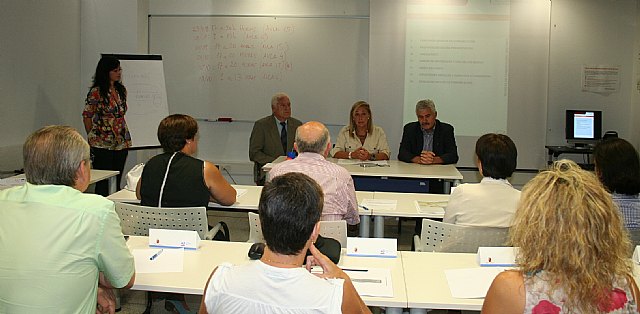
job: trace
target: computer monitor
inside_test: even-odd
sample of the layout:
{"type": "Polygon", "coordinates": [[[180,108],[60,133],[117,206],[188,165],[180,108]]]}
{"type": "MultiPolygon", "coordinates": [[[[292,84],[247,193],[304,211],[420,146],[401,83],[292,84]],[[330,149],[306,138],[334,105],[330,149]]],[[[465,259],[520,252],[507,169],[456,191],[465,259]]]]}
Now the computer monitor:
{"type": "Polygon", "coordinates": [[[594,145],[601,139],[602,127],[602,111],[584,110],[566,110],[565,131],[566,139],[569,144],[578,147],[583,147],[589,145],[594,145]]]}

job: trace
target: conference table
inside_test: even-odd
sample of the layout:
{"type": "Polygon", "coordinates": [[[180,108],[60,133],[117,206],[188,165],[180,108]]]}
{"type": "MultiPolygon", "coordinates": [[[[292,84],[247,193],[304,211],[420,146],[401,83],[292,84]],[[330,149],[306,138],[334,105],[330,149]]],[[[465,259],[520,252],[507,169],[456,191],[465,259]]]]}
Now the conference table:
{"type": "MultiPolygon", "coordinates": [[[[183,271],[179,273],[145,273],[140,270],[136,271],[136,278],[132,289],[137,290],[186,294],[203,295],[207,280],[215,267],[225,262],[231,263],[235,265],[242,265],[251,261],[246,255],[252,243],[240,242],[208,241],[201,241],[198,250],[184,250],[183,271]]],[[[351,257],[345,255],[344,249],[338,266],[345,268],[381,268],[390,269],[393,289],[393,297],[384,297],[362,296],[364,302],[369,306],[376,306],[387,307],[387,313],[402,313],[402,308],[406,307],[407,303],[403,265],[401,256],[394,258],[351,257]]],[[[130,250],[139,249],[149,249],[148,237],[130,236],[126,242],[130,250]]]]}
{"type": "MultiPolygon", "coordinates": [[[[209,202],[207,207],[212,209],[225,210],[256,211],[258,210],[260,195],[262,190],[262,186],[246,185],[231,185],[238,193],[235,204],[229,205],[224,205],[214,202],[209,202]]],[[[139,204],[141,202],[137,198],[134,191],[123,189],[106,197],[115,202],[139,204]]],[[[361,218],[360,231],[360,236],[365,237],[369,237],[369,227],[370,229],[369,219],[364,218],[373,215],[371,211],[358,206],[358,211],[361,218]]],[[[356,191],[356,197],[358,202],[360,203],[365,199],[373,198],[373,192],[360,191],[356,191]]]]}
{"type": "MultiPolygon", "coordinates": [[[[115,193],[117,190],[117,176],[120,171],[91,169],[90,172],[90,177],[91,175],[90,182],[92,184],[104,180],[108,180],[108,193],[111,194],[115,193]]],[[[21,174],[14,176],[10,177],[9,180],[15,180],[26,179],[25,174],[21,174]]]]}
{"type": "MultiPolygon", "coordinates": [[[[448,201],[450,195],[442,194],[404,193],[356,191],[356,197],[359,205],[369,200],[394,200],[398,203],[394,210],[379,209],[375,207],[370,208],[359,206],[358,211],[361,219],[359,233],[360,237],[370,237],[370,221],[369,217],[373,216],[374,222],[373,237],[384,238],[384,217],[408,217],[431,218],[442,218],[444,215],[444,207],[448,201]],[[416,204],[420,202],[424,202],[433,205],[426,210],[420,210],[416,204]]],[[[208,203],[208,207],[221,210],[234,210],[257,211],[261,192],[263,186],[243,185],[231,185],[239,192],[239,196],[234,204],[227,206],[212,202],[208,203]]],[[[114,202],[132,203],[139,203],[134,191],[124,189],[106,197],[114,202]]]]}
{"type": "MultiPolygon", "coordinates": [[[[409,308],[412,313],[425,313],[430,309],[470,310],[480,311],[485,298],[456,298],[452,296],[449,284],[445,272],[449,270],[479,268],[475,253],[450,253],[399,251],[397,258],[355,257],[346,255],[344,248],[338,266],[345,268],[357,268],[364,269],[381,268],[390,270],[393,289],[393,297],[362,296],[363,301],[369,306],[387,307],[386,313],[402,313],[402,308],[409,308]]],[[[252,243],[240,242],[210,241],[201,241],[198,250],[184,250],[182,272],[146,273],[141,269],[137,270],[135,283],[131,289],[136,290],[202,295],[208,279],[215,267],[225,262],[237,265],[241,265],[250,262],[247,253],[252,243]]],[[[130,250],[141,249],[149,249],[148,237],[130,236],[126,242],[130,250]]],[[[640,275],[640,268],[633,262],[634,279],[638,282],[640,275]]],[[[487,287],[492,279],[485,279],[487,287]]]]}
{"type": "MultiPolygon", "coordinates": [[[[452,185],[458,185],[464,177],[462,175],[453,164],[445,165],[424,165],[404,162],[396,160],[378,161],[366,161],[350,160],[331,158],[326,159],[343,167],[354,177],[375,177],[383,179],[393,178],[414,179],[440,179],[444,180],[445,186],[445,194],[450,194],[450,189],[452,185]]],[[[274,161],[263,166],[263,171],[267,172],[276,164],[286,160],[286,156],[280,156],[274,161]]]]}

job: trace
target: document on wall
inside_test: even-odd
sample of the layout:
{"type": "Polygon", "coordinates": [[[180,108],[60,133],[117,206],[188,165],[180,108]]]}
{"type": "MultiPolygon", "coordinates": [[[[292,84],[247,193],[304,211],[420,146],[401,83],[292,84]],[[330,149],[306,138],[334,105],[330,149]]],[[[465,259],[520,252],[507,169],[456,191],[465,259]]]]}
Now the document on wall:
{"type": "Polygon", "coordinates": [[[582,92],[607,93],[616,93],[619,91],[620,81],[620,65],[583,65],[582,70],[582,92]]]}
{"type": "Polygon", "coordinates": [[[445,201],[426,201],[416,200],[415,203],[416,209],[419,213],[432,214],[440,214],[444,215],[445,211],[444,209],[447,205],[449,201],[443,200],[445,201]]]}
{"type": "Polygon", "coordinates": [[[450,291],[453,298],[484,298],[493,280],[498,274],[507,269],[502,267],[475,267],[477,268],[455,269],[444,270],[446,275],[450,291]]]}
{"type": "Polygon", "coordinates": [[[384,297],[393,297],[394,295],[390,269],[380,268],[343,268],[343,271],[350,277],[353,284],[359,295],[363,296],[384,297]]]}
{"type": "Polygon", "coordinates": [[[397,200],[385,199],[363,199],[363,201],[359,204],[362,206],[368,209],[368,210],[377,211],[395,211],[397,207],[397,200]]]}
{"type": "Polygon", "coordinates": [[[184,249],[180,248],[179,249],[156,248],[152,249],[134,249],[131,254],[134,256],[136,273],[156,273],[179,272],[183,272],[184,249]]]}

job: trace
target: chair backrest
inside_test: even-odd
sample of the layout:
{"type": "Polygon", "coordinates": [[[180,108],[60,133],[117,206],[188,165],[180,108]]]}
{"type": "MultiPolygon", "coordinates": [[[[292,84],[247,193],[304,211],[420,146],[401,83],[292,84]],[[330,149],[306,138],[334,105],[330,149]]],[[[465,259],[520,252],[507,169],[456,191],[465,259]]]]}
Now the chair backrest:
{"type": "Polygon", "coordinates": [[[632,254],[636,246],[640,245],[640,229],[628,229],[629,234],[632,246],[632,254]]]}
{"type": "Polygon", "coordinates": [[[427,219],[423,219],[422,226],[422,232],[420,238],[420,244],[422,251],[465,253],[477,253],[478,247],[485,246],[504,246],[507,240],[509,228],[483,227],[476,227],[451,224],[427,219]]]}
{"type": "Polygon", "coordinates": [[[249,238],[247,242],[256,243],[261,242],[265,242],[264,239],[262,232],[259,216],[257,213],[252,212],[248,212],[249,230],[249,238]]]}
{"type": "Polygon", "coordinates": [[[119,216],[123,234],[127,235],[148,236],[150,229],[161,229],[190,230],[197,231],[201,239],[205,239],[208,228],[207,216],[205,207],[166,208],[150,207],[132,204],[115,202],[115,207],[116,211],[119,216]]]}
{"type": "Polygon", "coordinates": [[[347,225],[345,220],[340,220],[336,221],[320,221],[319,223],[320,229],[319,233],[324,237],[328,238],[332,238],[340,242],[342,248],[345,248],[347,244],[347,225]]]}

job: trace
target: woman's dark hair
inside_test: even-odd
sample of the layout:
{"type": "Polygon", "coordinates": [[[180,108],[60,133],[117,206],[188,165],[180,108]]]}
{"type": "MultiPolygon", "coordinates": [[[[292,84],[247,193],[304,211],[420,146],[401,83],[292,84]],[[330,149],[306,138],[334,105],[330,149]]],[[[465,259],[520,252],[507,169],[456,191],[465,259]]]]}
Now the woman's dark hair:
{"type": "Polygon", "coordinates": [[[640,193],[640,164],[638,152],[635,149],[628,141],[620,138],[610,138],[597,144],[594,150],[594,160],[597,174],[600,180],[609,192],[630,195],[634,195],[640,193]]]}
{"type": "Polygon", "coordinates": [[[157,135],[159,141],[162,147],[164,152],[173,152],[180,151],[185,146],[187,139],[194,139],[194,138],[198,131],[198,125],[195,119],[190,116],[182,114],[174,114],[164,118],[160,123],[158,128],[157,135]]]}
{"type": "MultiPolygon", "coordinates": [[[[93,82],[91,88],[98,87],[101,98],[106,100],[109,96],[110,81],[110,77],[109,72],[120,67],[120,61],[114,57],[110,56],[103,56],[99,61],[96,67],[96,70],[93,78],[93,82]]],[[[114,82],[114,86],[120,97],[124,101],[126,101],[126,89],[120,81],[114,82]]]]}
{"type": "Polygon", "coordinates": [[[505,179],[511,176],[516,169],[517,161],[517,150],[515,144],[507,135],[490,133],[482,136],[477,140],[475,150],[476,155],[481,163],[483,176],[498,179],[505,179]]]}
{"type": "Polygon", "coordinates": [[[291,172],[277,177],[264,185],[259,202],[259,213],[261,226],[264,238],[269,249],[277,254],[292,255],[299,254],[309,239],[316,224],[320,219],[323,206],[323,193],[321,188],[313,179],[302,173],[291,172]]]}

